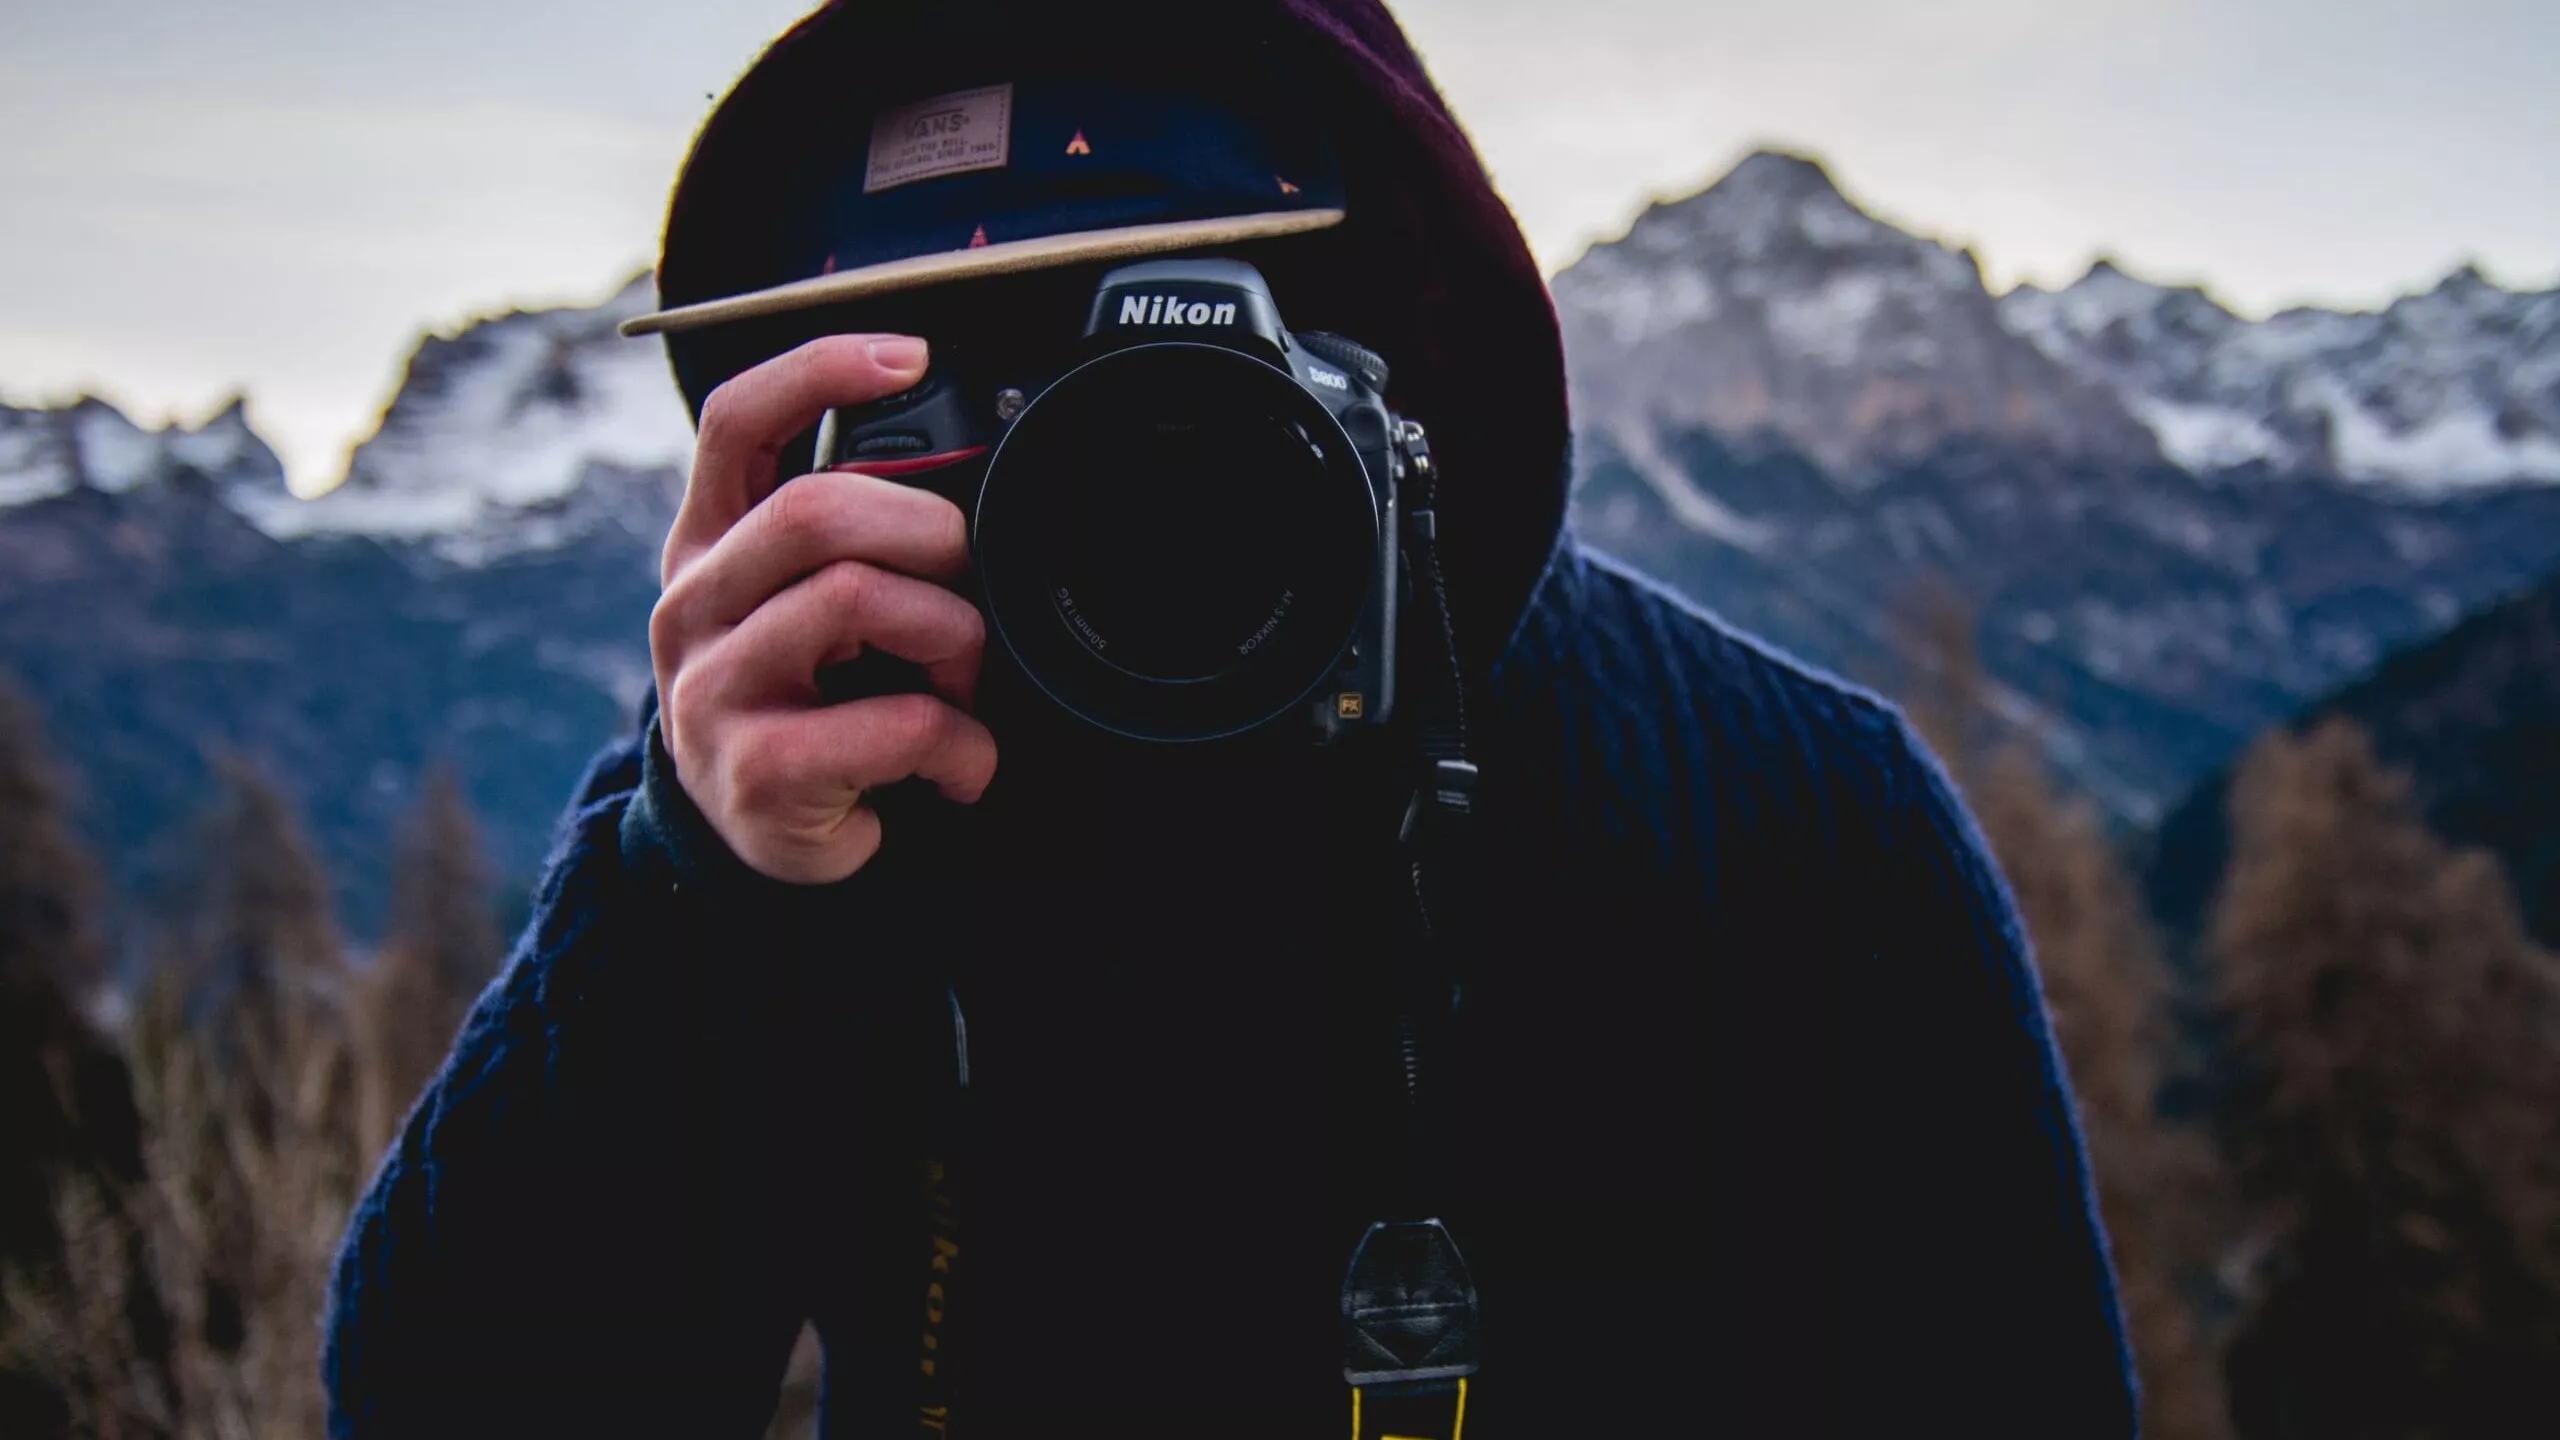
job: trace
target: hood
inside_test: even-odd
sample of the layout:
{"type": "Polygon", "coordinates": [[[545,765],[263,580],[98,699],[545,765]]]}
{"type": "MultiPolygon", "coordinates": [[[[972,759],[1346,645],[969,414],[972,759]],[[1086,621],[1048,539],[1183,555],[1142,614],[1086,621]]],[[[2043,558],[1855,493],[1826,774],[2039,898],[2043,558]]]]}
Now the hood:
{"type": "MultiPolygon", "coordinates": [[[[1343,163],[1347,221],[1333,230],[1220,251],[1261,265],[1291,329],[1339,331],[1381,353],[1392,367],[1389,404],[1427,429],[1442,476],[1439,504],[1453,615],[1470,675],[1487,677],[1558,537],[1566,501],[1568,422],[1559,330],[1545,285],[1515,221],[1394,20],[1377,0],[1234,0],[1177,7],[1108,0],[1065,6],[1008,0],[951,8],[846,0],[815,11],[774,42],[723,99],[697,136],[673,192],[657,274],[663,304],[687,305],[802,277],[771,274],[771,248],[755,238],[785,222],[795,182],[821,148],[859,144],[883,99],[947,73],[957,84],[1001,70],[1008,57],[1108,56],[1112,62],[1215,69],[1251,55],[1307,88],[1307,113],[1328,126],[1343,163]]],[[[796,334],[781,326],[717,326],[666,337],[679,384],[695,413],[714,384],[810,334],[805,316],[796,334]]]]}

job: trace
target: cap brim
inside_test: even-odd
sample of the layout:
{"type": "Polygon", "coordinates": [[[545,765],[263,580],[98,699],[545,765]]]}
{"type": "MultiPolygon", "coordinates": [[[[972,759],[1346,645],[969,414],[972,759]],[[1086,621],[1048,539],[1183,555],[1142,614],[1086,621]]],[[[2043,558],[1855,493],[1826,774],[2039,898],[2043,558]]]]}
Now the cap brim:
{"type": "Polygon", "coordinates": [[[1153,224],[1011,241],[897,260],[652,313],[621,322],[619,333],[627,337],[688,329],[836,303],[922,286],[1031,271],[1087,261],[1120,259],[1304,233],[1340,224],[1346,212],[1335,207],[1153,224]]]}

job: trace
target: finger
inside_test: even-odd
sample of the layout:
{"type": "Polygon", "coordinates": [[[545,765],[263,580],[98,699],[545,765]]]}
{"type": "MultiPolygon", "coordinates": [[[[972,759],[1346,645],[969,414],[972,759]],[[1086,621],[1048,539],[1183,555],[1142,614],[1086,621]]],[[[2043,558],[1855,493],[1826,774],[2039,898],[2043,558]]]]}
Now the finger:
{"type": "Polygon", "coordinates": [[[786,483],[669,582],[664,599],[674,624],[689,631],[734,625],[789,585],[837,561],[858,561],[944,583],[958,581],[967,564],[966,523],[957,505],[928,491],[858,474],[830,472],[802,476],[786,483]]]}
{"type": "Polygon", "coordinates": [[[959,596],[931,583],[858,562],[842,560],[784,589],[710,646],[702,658],[706,684],[701,696],[713,704],[745,709],[816,699],[816,673],[821,667],[847,661],[874,647],[920,665],[935,693],[963,708],[972,703],[985,640],[985,623],[979,611],[959,596]]]}
{"type": "Polygon", "coordinates": [[[979,721],[931,694],[878,696],[817,710],[769,712],[741,722],[730,750],[732,804],[742,813],[786,817],[851,808],[864,793],[912,777],[926,779],[947,797],[962,804],[977,801],[993,778],[997,759],[994,738],[979,721]]]}
{"type": "Polygon", "coordinates": [[[664,573],[670,576],[737,522],[774,486],[781,449],[831,407],[864,403],[910,388],[925,372],[928,357],[925,342],[908,336],[840,335],[819,338],[732,377],[709,395],[700,416],[692,475],[668,540],[664,573]]]}
{"type": "Polygon", "coordinates": [[[771,844],[771,855],[749,861],[760,871],[795,884],[826,884],[842,880],[867,864],[879,850],[884,832],[877,810],[856,802],[810,839],[771,844]]]}

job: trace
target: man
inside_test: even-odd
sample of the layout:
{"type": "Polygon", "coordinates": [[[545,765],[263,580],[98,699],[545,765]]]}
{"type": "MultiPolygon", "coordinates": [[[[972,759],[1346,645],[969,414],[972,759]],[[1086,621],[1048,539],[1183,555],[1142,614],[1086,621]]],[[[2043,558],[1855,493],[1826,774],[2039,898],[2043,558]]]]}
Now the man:
{"type": "MultiPolygon", "coordinates": [[[[330,1323],[329,1376],[337,1434],[757,1433],[802,1322],[825,1340],[830,1433],[956,1425],[964,1435],[1334,1435],[1352,1410],[1340,1308],[1348,1254],[1423,1148],[1437,1157],[1427,1210],[1449,1223],[1480,1301],[1480,1367],[1436,1436],[1555,1436],[1633,1425],[1725,1434],[1894,1433],[1939,1421],[1976,1435],[2126,1436],[2134,1425],[2125,1351],[2073,1114],[2014,914],[1958,800],[1891,708],[1744,639],[1560,534],[1569,471],[1563,372],[1551,304],[1518,232],[1410,49],[1375,0],[1262,0],[1165,12],[1126,5],[829,6],[774,44],[708,121],[675,189],[660,268],[662,330],[701,435],[651,635],[659,689],[643,734],[599,760],[574,805],[528,932],[411,1118],[348,1231],[330,1323]],[[1104,268],[1168,246],[1257,264],[1291,329],[1341,332],[1385,357],[1395,411],[1427,426],[1468,754],[1483,778],[1419,927],[1397,834],[1420,769],[1410,743],[1141,745],[995,694],[1006,673],[959,584],[969,568],[962,513],[929,490],[845,470],[804,476],[815,422],[961,365],[1034,365],[1073,340],[1104,268]],[[1433,940],[1464,986],[1422,1138],[1381,1115],[1378,980],[1433,940]],[[840,698],[818,676],[869,648],[918,666],[916,693],[840,698]],[[956,1038],[936,1008],[946,982],[966,1013],[967,1103],[951,1101],[956,1038]],[[955,1213],[915,1200],[917,1165],[949,1154],[955,1213]],[[952,149],[900,147],[936,125],[979,137],[952,149]],[[921,781],[940,800],[868,803],[921,781]]],[[[1407,624],[1402,666],[1417,695],[1437,638],[1407,624]]]]}

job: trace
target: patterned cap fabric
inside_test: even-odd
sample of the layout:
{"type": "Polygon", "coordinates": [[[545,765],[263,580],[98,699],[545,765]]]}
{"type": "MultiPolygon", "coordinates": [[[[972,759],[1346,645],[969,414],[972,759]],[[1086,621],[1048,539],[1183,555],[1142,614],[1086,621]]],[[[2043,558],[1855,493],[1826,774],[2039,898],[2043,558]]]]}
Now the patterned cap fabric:
{"type": "Polygon", "coordinates": [[[861,117],[861,131],[814,153],[832,158],[833,169],[807,175],[785,222],[773,228],[771,274],[792,278],[626,322],[627,335],[672,330],[847,300],[902,288],[1097,259],[1114,259],[1321,229],[1344,218],[1343,171],[1322,125],[1295,113],[1282,86],[1227,78],[1219,93],[1183,83],[1143,85],[1081,77],[1029,75],[918,95],[891,95],[861,117]]]}

